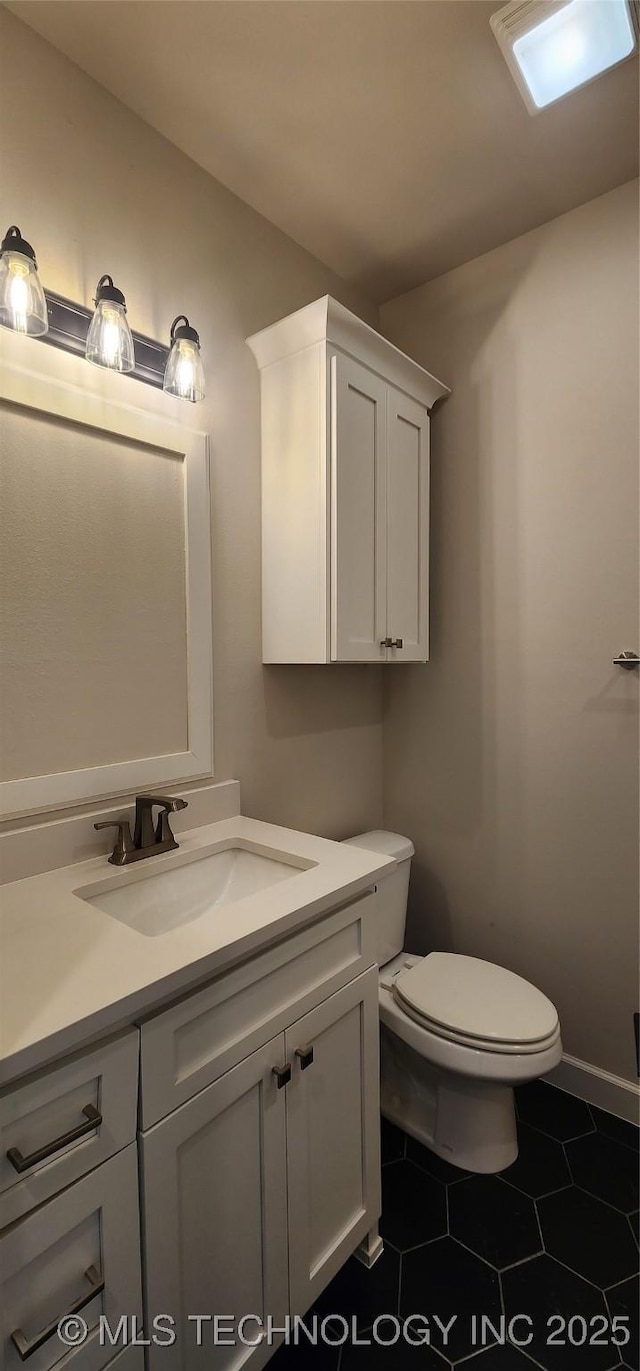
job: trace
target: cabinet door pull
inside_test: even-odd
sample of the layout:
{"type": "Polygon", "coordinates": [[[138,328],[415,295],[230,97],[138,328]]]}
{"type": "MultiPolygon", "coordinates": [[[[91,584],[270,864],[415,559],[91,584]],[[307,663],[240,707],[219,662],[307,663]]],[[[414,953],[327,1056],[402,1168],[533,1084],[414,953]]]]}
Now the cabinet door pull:
{"type": "Polygon", "coordinates": [[[276,1079],[277,1088],[281,1089],[287,1085],[291,1079],[291,1064],[287,1062],[282,1065],[273,1068],[273,1073],[276,1079]]]}
{"type": "Polygon", "coordinates": [[[299,1061],[302,1072],[312,1065],[314,1060],[314,1050],[312,1045],[305,1045],[296,1049],[295,1054],[299,1061]]]}
{"type": "Polygon", "coordinates": [[[39,1349],[57,1332],[61,1319],[72,1318],[77,1314],[93,1299],[104,1291],[105,1283],[93,1264],[83,1273],[90,1284],[90,1290],[80,1297],[59,1317],[55,1319],[30,1341],[26,1338],[21,1328],[16,1329],[10,1334],[11,1340],[23,1362],[39,1349]]]}
{"type": "Polygon", "coordinates": [[[86,1121],[68,1132],[59,1136],[49,1143],[25,1157],[18,1148],[12,1147],[6,1153],[7,1159],[18,1174],[22,1174],[28,1169],[45,1160],[59,1150],[83,1137],[98,1128],[102,1123],[102,1115],[90,1104],[83,1108],[82,1113],[86,1116],[86,1121]]]}
{"type": "Polygon", "coordinates": [[[387,637],[380,640],[380,646],[383,648],[388,648],[394,645],[391,637],[387,637]]]}
{"type": "Polygon", "coordinates": [[[394,640],[389,640],[389,645],[394,648],[402,649],[403,645],[403,638],[398,638],[394,640]]]}

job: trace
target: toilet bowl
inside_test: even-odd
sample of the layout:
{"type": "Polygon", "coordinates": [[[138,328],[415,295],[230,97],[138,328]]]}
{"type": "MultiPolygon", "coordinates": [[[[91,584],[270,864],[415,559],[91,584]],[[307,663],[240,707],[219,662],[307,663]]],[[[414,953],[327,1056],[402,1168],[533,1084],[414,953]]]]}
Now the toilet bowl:
{"type": "Polygon", "coordinates": [[[562,1054],[560,1027],[556,1008],[542,992],[521,977],[492,963],[460,954],[433,952],[422,958],[403,951],[412,843],[399,835],[375,831],[346,840],[352,844],[394,856],[398,866],[376,888],[375,910],[377,925],[381,1038],[381,1112],[443,1159],[465,1170],[491,1174],[513,1163],[518,1154],[513,1087],[541,1076],[558,1064],[562,1054]]]}

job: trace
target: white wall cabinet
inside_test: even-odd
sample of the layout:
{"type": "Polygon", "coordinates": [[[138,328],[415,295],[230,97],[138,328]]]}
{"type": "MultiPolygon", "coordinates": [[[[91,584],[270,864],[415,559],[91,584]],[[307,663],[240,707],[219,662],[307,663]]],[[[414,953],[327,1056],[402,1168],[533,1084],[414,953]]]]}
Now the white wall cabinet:
{"type": "Polygon", "coordinates": [[[262,455],[263,660],[268,663],[361,662],[411,662],[428,660],[429,410],[448,388],[335,301],[326,297],[248,339],[261,371],[262,455]]]}
{"type": "Polygon", "coordinates": [[[212,1323],[202,1323],[202,1347],[197,1345],[196,1324],[187,1322],[189,1313],[224,1314],[236,1320],[250,1313],[266,1323],[268,1314],[281,1325],[288,1312],[303,1314],[380,1216],[377,998],[377,970],[373,967],[334,994],[142,1135],[147,1312],[171,1310],[180,1324],[174,1346],[149,1348],[149,1371],[185,1371],[206,1366],[208,1371],[258,1371],[274,1352],[254,1321],[245,1327],[245,1336],[256,1345],[213,1346],[212,1323]]]}

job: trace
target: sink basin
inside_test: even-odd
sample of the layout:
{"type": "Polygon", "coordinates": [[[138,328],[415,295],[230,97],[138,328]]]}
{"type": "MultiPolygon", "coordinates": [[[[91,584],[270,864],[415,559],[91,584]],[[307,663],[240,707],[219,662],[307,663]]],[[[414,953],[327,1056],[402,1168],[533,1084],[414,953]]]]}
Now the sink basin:
{"type": "Polygon", "coordinates": [[[216,848],[165,858],[167,865],[148,872],[134,867],[117,881],[112,878],[75,890],[75,895],[143,935],[153,937],[163,934],[203,917],[221,906],[227,906],[278,883],[292,878],[316,864],[237,839],[232,839],[216,848]]]}

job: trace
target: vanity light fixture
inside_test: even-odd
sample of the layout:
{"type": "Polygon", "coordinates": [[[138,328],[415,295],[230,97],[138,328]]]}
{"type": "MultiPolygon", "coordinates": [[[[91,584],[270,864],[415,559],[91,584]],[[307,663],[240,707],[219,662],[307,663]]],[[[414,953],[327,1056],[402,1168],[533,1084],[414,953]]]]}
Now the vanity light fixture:
{"type": "Polygon", "coordinates": [[[103,275],[97,283],[94,310],[43,288],[39,278],[34,248],[23,238],[19,227],[11,225],[0,245],[0,327],[37,338],[48,344],[87,359],[95,365],[124,374],[193,403],[204,398],[204,376],[198,335],[185,315],[177,316],[171,327],[170,346],[131,330],[127,319],[125,297],[110,275],[103,275]]]}
{"type": "Polygon", "coordinates": [[[637,47],[637,35],[635,0],[559,0],[513,0],[492,15],[489,22],[530,114],[536,113],[630,57],[637,47]]]}
{"type": "Polygon", "coordinates": [[[188,319],[184,314],[175,318],[171,326],[170,337],[171,348],[165,371],[163,389],[167,393],[194,403],[203,399],[205,394],[204,371],[200,351],[200,342],[198,333],[190,324],[188,319]]]}
{"type": "Polygon", "coordinates": [[[114,285],[111,275],[103,275],[96,286],[95,309],[86,340],[86,356],[89,361],[99,366],[120,372],[132,372],[135,367],[134,343],[126,315],[125,295],[114,285]]]}
{"type": "Polygon", "coordinates": [[[7,231],[0,248],[0,324],[16,332],[33,336],[44,336],[48,329],[48,314],[45,293],[39,278],[34,249],[22,236],[20,230],[16,225],[12,225],[7,231]]]}

